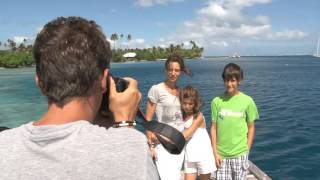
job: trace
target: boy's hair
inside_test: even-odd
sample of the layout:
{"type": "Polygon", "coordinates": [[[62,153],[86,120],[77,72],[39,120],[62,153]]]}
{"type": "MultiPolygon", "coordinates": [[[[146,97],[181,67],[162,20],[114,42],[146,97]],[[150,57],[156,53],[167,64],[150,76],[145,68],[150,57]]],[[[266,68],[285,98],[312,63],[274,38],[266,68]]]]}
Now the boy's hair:
{"type": "Polygon", "coordinates": [[[195,103],[194,105],[193,112],[195,117],[197,117],[199,113],[202,106],[202,101],[200,96],[196,88],[193,87],[189,85],[180,90],[179,96],[181,104],[183,101],[183,99],[190,99],[195,103]]]}
{"type": "Polygon", "coordinates": [[[226,81],[224,80],[229,80],[234,78],[238,80],[236,81],[240,81],[243,80],[244,76],[243,78],[243,71],[240,67],[240,66],[234,63],[230,63],[228,64],[224,67],[224,69],[222,75],[223,80],[226,81]]]}
{"type": "Polygon", "coordinates": [[[87,97],[92,94],[93,89],[97,88],[98,79],[103,75],[103,71],[109,67],[111,56],[110,46],[100,28],[94,21],[89,21],[79,17],[60,17],[45,25],[35,40],[33,52],[36,64],[36,72],[38,79],[38,85],[43,94],[47,96],[49,103],[54,103],[63,108],[63,106],[75,97],[87,97]]]}
{"type": "Polygon", "coordinates": [[[165,63],[165,65],[166,71],[169,67],[169,64],[172,62],[176,62],[180,65],[181,71],[190,76],[192,75],[192,73],[190,69],[189,69],[185,66],[183,58],[182,58],[178,55],[170,55],[167,59],[165,63]]]}

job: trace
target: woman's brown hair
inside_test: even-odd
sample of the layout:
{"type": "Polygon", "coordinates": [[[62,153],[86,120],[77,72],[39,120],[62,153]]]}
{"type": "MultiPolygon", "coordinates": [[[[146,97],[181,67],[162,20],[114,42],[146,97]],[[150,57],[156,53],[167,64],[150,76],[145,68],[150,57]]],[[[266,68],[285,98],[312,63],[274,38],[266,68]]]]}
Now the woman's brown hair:
{"type": "Polygon", "coordinates": [[[165,63],[165,68],[168,69],[171,62],[176,62],[180,65],[181,71],[190,76],[192,76],[192,73],[190,69],[185,66],[183,58],[182,58],[178,55],[172,55],[168,57],[165,63]]]}

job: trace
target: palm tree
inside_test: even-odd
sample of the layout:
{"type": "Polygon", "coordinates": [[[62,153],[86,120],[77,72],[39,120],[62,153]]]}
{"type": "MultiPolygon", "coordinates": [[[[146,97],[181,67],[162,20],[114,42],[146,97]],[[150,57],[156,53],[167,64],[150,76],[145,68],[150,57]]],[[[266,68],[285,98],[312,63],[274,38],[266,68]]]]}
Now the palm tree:
{"type": "Polygon", "coordinates": [[[196,43],[195,42],[191,40],[190,42],[192,45],[192,49],[196,48],[196,43]]]}
{"type": "Polygon", "coordinates": [[[20,50],[18,51],[22,51],[26,48],[25,47],[24,43],[21,43],[18,48],[20,50]]]}
{"type": "Polygon", "coordinates": [[[129,44],[132,39],[131,33],[130,35],[129,33],[127,36],[128,44],[128,50],[129,48],[129,44]]]}
{"type": "Polygon", "coordinates": [[[111,35],[111,39],[114,43],[114,51],[116,49],[115,45],[117,40],[118,40],[118,36],[117,33],[114,33],[111,35]]]}
{"type": "Polygon", "coordinates": [[[9,39],[7,41],[9,45],[9,46],[11,49],[11,50],[15,51],[16,49],[16,44],[13,40],[9,39]]]}
{"type": "Polygon", "coordinates": [[[120,49],[122,49],[122,44],[124,36],[125,35],[121,33],[120,36],[121,43],[120,44],[120,49]]]}
{"type": "Polygon", "coordinates": [[[173,54],[175,51],[175,46],[172,44],[170,44],[169,49],[170,54],[173,54]]]}

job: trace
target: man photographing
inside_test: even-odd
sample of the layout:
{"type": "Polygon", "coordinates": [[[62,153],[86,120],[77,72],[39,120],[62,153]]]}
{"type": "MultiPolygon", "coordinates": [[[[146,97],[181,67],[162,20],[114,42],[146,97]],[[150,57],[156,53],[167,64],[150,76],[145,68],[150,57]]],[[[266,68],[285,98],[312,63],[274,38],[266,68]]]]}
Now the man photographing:
{"type": "MultiPolygon", "coordinates": [[[[7,130],[0,133],[0,179],[24,179],[28,180],[59,179],[122,179],[137,179],[141,180],[158,179],[158,175],[152,160],[147,143],[146,137],[140,132],[133,128],[125,127],[108,129],[91,124],[97,114],[101,104],[103,94],[108,88],[107,81],[111,56],[110,46],[100,28],[95,22],[78,17],[70,17],[66,18],[60,17],[46,24],[36,38],[34,46],[34,56],[36,63],[36,82],[43,95],[48,98],[48,110],[40,119],[13,129],[7,130]]],[[[122,121],[134,121],[141,95],[137,87],[137,82],[130,78],[125,78],[129,83],[128,87],[122,94],[116,91],[114,81],[110,78],[109,108],[113,114],[115,122],[122,121]]]]}

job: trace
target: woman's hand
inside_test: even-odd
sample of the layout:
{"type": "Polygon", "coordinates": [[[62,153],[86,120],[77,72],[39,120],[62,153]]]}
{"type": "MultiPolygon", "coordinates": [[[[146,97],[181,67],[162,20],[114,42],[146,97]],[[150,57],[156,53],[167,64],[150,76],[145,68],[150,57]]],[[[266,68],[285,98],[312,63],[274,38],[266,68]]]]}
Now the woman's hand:
{"type": "Polygon", "coordinates": [[[160,143],[155,134],[150,131],[148,131],[147,129],[146,134],[148,141],[149,144],[159,144],[160,143]]]}
{"type": "Polygon", "coordinates": [[[157,158],[157,153],[155,149],[156,145],[157,144],[152,143],[148,143],[149,145],[149,146],[153,160],[155,160],[156,162],[157,158]]]}
{"type": "Polygon", "coordinates": [[[159,145],[159,142],[157,138],[154,133],[153,133],[150,131],[146,131],[146,133],[148,141],[149,146],[152,156],[154,160],[157,160],[157,154],[155,150],[155,147],[158,143],[159,145]]]}

